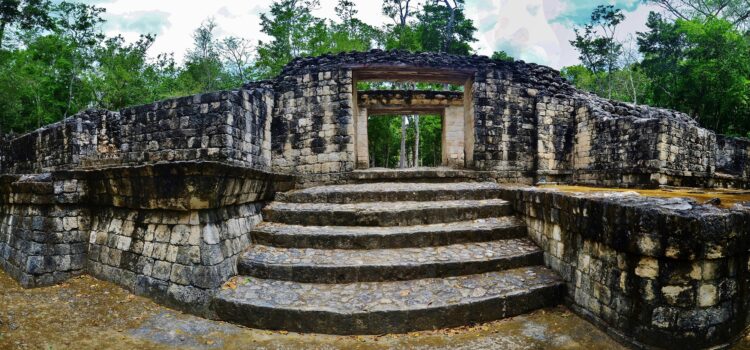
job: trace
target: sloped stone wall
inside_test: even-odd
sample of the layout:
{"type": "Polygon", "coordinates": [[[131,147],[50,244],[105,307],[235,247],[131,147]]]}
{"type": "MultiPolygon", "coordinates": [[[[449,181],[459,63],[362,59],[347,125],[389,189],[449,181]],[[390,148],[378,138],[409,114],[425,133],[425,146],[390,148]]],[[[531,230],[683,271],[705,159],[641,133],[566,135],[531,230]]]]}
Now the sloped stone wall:
{"type": "Polygon", "coordinates": [[[635,345],[665,348],[702,348],[731,343],[750,323],[748,289],[750,282],[748,246],[750,213],[743,211],[729,211],[701,205],[687,199],[658,199],[626,194],[568,194],[532,188],[517,188],[506,192],[506,199],[512,200],[519,215],[526,220],[531,238],[545,250],[545,262],[566,280],[568,303],[578,312],[606,329],[610,334],[635,345]]]}
{"type": "Polygon", "coordinates": [[[146,105],[123,109],[119,112],[88,110],[49,126],[8,141],[2,147],[2,169],[4,173],[32,173],[55,170],[151,164],[179,161],[216,161],[258,169],[270,170],[270,125],[273,102],[272,89],[266,84],[258,83],[237,91],[225,91],[166,100],[146,105]]]}

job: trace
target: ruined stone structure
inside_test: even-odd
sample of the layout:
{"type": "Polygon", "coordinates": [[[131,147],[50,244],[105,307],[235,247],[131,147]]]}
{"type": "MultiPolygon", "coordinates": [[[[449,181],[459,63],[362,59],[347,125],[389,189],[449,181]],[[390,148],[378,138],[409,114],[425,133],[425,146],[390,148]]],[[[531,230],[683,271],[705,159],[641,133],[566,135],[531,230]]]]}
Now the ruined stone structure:
{"type": "Polygon", "coordinates": [[[90,110],[1,144],[0,158],[0,266],[26,287],[46,286],[86,272],[185,311],[263,328],[348,334],[395,332],[460,325],[505,317],[563,302],[626,343],[642,347],[683,346],[690,348],[729,344],[749,325],[750,212],[701,206],[690,200],[564,194],[519,185],[552,182],[625,187],[685,186],[748,187],[750,141],[715,135],[682,113],[609,101],[575,89],[550,68],[527,63],[494,61],[486,57],[375,51],[296,59],[274,80],[247,84],[240,89],[167,100],[117,111],[90,110]],[[368,168],[367,117],[389,113],[436,114],[443,118],[443,168],[395,172],[368,168]],[[430,81],[462,86],[464,91],[357,91],[358,81],[430,81]],[[239,286],[222,290],[221,286],[233,278],[239,286]]]}

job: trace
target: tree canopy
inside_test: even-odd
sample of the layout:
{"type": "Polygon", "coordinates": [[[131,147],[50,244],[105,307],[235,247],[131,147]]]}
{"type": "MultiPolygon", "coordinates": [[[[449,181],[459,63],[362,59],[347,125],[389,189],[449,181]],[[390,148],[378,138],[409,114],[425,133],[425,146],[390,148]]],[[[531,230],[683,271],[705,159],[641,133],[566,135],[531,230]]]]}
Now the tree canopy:
{"type": "MultiPolygon", "coordinates": [[[[24,132],[92,107],[115,109],[171,97],[236,87],[248,81],[274,77],[295,57],[380,48],[443,52],[464,55],[473,54],[472,44],[476,41],[476,26],[466,15],[464,0],[381,0],[381,11],[392,20],[377,27],[364,23],[353,0],[339,0],[335,8],[336,18],[327,19],[316,16],[320,0],[276,0],[261,17],[262,32],[269,38],[257,42],[239,37],[221,35],[221,24],[208,17],[193,33],[193,45],[178,63],[172,53],[154,53],[152,47],[157,36],[146,32],[137,40],[129,42],[121,37],[106,37],[102,31],[104,8],[72,1],[24,0],[0,0],[0,133],[24,132]]],[[[589,22],[576,29],[572,44],[579,52],[582,65],[562,68],[561,74],[579,87],[612,99],[672,108],[688,113],[706,127],[721,133],[747,136],[750,130],[750,7],[747,0],[648,0],[664,10],[650,14],[645,31],[625,40],[618,34],[625,15],[616,6],[604,5],[593,10],[589,22]]],[[[460,87],[420,82],[409,84],[369,84],[363,88],[456,89],[460,87]]],[[[495,60],[514,61],[506,52],[498,51],[491,56],[495,60]]]]}

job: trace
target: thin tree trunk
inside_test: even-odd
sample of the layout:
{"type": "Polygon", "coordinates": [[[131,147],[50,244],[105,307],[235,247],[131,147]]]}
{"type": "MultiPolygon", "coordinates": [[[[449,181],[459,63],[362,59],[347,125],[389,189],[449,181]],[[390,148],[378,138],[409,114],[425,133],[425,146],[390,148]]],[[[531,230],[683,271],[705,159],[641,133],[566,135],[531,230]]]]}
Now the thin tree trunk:
{"type": "Polygon", "coordinates": [[[444,43],[443,52],[448,52],[453,38],[453,33],[455,25],[455,17],[456,7],[452,6],[447,0],[443,1],[450,11],[450,15],[446,30],[446,39],[444,43]]]}
{"type": "Polygon", "coordinates": [[[420,161],[419,155],[420,139],[420,131],[419,124],[420,118],[419,114],[414,116],[415,134],[415,138],[414,149],[415,147],[414,156],[414,162],[416,167],[417,167],[421,166],[420,161]]]}
{"type": "Polygon", "coordinates": [[[384,163],[386,169],[387,168],[389,167],[390,153],[390,141],[389,139],[389,144],[386,145],[386,152],[385,165],[384,163]]]}
{"type": "Polygon", "coordinates": [[[399,168],[405,168],[406,163],[406,116],[401,115],[401,132],[400,149],[399,164],[399,168]]]}
{"type": "Polygon", "coordinates": [[[68,91],[68,98],[66,110],[63,118],[67,118],[71,112],[73,96],[74,94],[73,87],[76,75],[76,59],[75,52],[71,58],[72,70],[69,82],[68,91]]]}
{"type": "Polygon", "coordinates": [[[5,29],[7,24],[6,22],[2,22],[1,24],[0,22],[0,49],[1,51],[2,47],[4,37],[5,29]]]}
{"type": "Polygon", "coordinates": [[[636,88],[634,82],[633,76],[632,67],[629,69],[629,73],[628,75],[631,87],[633,93],[633,97],[634,105],[636,105],[638,104],[637,99],[637,93],[636,88]]]}

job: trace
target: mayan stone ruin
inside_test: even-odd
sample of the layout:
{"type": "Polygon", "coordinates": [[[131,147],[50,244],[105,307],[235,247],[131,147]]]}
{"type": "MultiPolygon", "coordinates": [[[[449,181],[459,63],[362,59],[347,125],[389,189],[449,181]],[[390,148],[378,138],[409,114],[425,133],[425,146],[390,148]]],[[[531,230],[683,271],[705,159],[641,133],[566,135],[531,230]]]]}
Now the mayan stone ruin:
{"type": "Polygon", "coordinates": [[[725,209],[682,198],[657,198],[627,194],[569,193],[532,186],[543,182],[625,188],[691,187],[744,189],[750,187],[750,140],[721,136],[702,128],[687,115],[673,111],[610,101],[573,88],[552,68],[521,62],[494,61],[486,57],[376,50],[295,59],[273,80],[250,83],[237,89],[161,101],[118,111],[89,110],[22,136],[2,141],[0,155],[0,267],[27,288],[54,285],[81,274],[90,274],[174,308],[206,317],[264,329],[337,334],[382,334],[467,325],[521,314],[562,303],[625,344],[636,347],[708,347],[732,344],[750,323],[750,212],[741,205],[725,209]],[[442,118],[442,167],[399,170],[369,169],[367,117],[383,113],[436,114],[442,118]],[[358,91],[358,81],[429,82],[462,86],[464,91],[358,91]],[[237,288],[221,288],[231,280],[237,288]]]}

